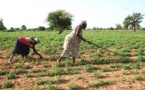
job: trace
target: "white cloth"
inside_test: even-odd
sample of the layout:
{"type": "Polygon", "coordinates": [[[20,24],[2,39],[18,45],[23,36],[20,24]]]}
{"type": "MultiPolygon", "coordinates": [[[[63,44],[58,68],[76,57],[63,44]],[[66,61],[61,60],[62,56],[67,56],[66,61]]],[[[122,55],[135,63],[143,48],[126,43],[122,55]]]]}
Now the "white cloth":
{"type": "MultiPolygon", "coordinates": [[[[63,46],[64,49],[61,55],[61,57],[68,57],[70,55],[73,57],[77,57],[78,56],[79,46],[81,42],[81,40],[76,34],[76,30],[74,29],[70,34],[66,35],[63,46]]],[[[80,35],[82,35],[82,31],[81,30],[80,35]]]]}

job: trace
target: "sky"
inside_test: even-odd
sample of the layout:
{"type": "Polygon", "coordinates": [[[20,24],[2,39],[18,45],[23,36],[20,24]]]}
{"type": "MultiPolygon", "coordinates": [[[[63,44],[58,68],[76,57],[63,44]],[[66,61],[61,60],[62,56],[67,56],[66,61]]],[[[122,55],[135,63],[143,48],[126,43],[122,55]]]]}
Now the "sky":
{"type": "MultiPolygon", "coordinates": [[[[122,25],[123,20],[129,15],[131,15],[134,13],[138,13],[145,14],[145,9],[144,3],[145,5],[145,0],[0,0],[0,18],[4,19],[3,20],[4,25],[8,28],[12,27],[17,28],[21,28],[22,25],[26,25],[27,28],[35,28],[41,26],[49,27],[48,22],[47,24],[46,19],[49,13],[58,10],[63,9],[73,15],[72,22],[72,28],[73,28],[77,25],[83,20],[86,20],[87,22],[87,28],[99,27],[102,28],[115,27],[117,23],[122,25]]],[[[143,21],[141,24],[142,27],[145,27],[145,15],[143,21]]]]}

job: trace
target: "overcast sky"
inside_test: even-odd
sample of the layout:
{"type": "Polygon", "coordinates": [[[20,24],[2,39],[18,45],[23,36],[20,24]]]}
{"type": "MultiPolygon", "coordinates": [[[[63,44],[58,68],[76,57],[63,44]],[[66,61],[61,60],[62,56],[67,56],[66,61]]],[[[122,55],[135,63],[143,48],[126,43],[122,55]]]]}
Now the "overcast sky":
{"type": "MultiPolygon", "coordinates": [[[[0,0],[0,18],[4,19],[3,20],[4,25],[8,28],[13,27],[17,28],[16,27],[20,28],[22,25],[26,25],[27,28],[35,28],[39,26],[43,26],[48,27],[48,25],[46,21],[47,16],[49,13],[50,12],[55,11],[59,9],[63,9],[72,14],[73,16],[72,26],[73,28],[78,24],[79,24],[81,20],[86,20],[88,24],[88,28],[96,27],[100,27],[104,28],[109,27],[115,27],[115,24],[122,24],[123,21],[126,16],[135,13],[140,13],[145,14],[145,0],[0,0]]],[[[143,21],[141,24],[142,27],[145,27],[145,19],[143,19],[143,21]]]]}

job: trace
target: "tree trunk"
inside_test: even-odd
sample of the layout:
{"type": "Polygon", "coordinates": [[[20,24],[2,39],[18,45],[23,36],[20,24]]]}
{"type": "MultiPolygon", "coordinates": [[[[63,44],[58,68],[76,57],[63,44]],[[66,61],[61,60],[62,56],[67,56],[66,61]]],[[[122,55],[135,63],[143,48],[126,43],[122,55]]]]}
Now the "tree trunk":
{"type": "Polygon", "coordinates": [[[133,31],[136,32],[136,29],[134,24],[133,27],[133,31]]]}

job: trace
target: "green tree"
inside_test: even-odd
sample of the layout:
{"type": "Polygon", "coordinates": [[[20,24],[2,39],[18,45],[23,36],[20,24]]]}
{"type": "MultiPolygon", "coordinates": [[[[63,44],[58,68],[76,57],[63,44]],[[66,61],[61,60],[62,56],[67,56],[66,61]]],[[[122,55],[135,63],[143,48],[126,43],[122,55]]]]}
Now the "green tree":
{"type": "Polygon", "coordinates": [[[6,30],[6,28],[3,23],[3,19],[1,19],[0,22],[0,31],[6,30]]]}
{"type": "Polygon", "coordinates": [[[129,17],[131,16],[128,15],[123,22],[123,28],[127,30],[129,28],[130,22],[130,18],[129,17]]]}
{"type": "Polygon", "coordinates": [[[116,24],[116,30],[121,30],[122,28],[121,24],[116,24]]]}
{"type": "Polygon", "coordinates": [[[15,30],[14,27],[11,27],[10,30],[15,30]]]}
{"type": "Polygon", "coordinates": [[[113,27],[109,27],[109,28],[106,29],[108,30],[114,30],[114,28],[113,27]]]}
{"type": "Polygon", "coordinates": [[[135,30],[140,27],[140,23],[142,22],[143,16],[141,13],[133,13],[133,15],[128,15],[123,22],[124,28],[127,29],[130,27],[133,31],[137,31],[135,30]]]}
{"type": "Polygon", "coordinates": [[[24,25],[22,25],[21,28],[22,30],[26,30],[28,28],[24,25]]]}
{"type": "Polygon", "coordinates": [[[42,31],[46,30],[47,29],[43,26],[39,26],[38,29],[42,31]]]}
{"type": "Polygon", "coordinates": [[[71,29],[71,27],[72,15],[64,10],[58,10],[53,12],[52,12],[48,14],[47,21],[49,23],[50,29],[54,29],[59,30],[59,34],[63,32],[64,29],[71,29]]]}

